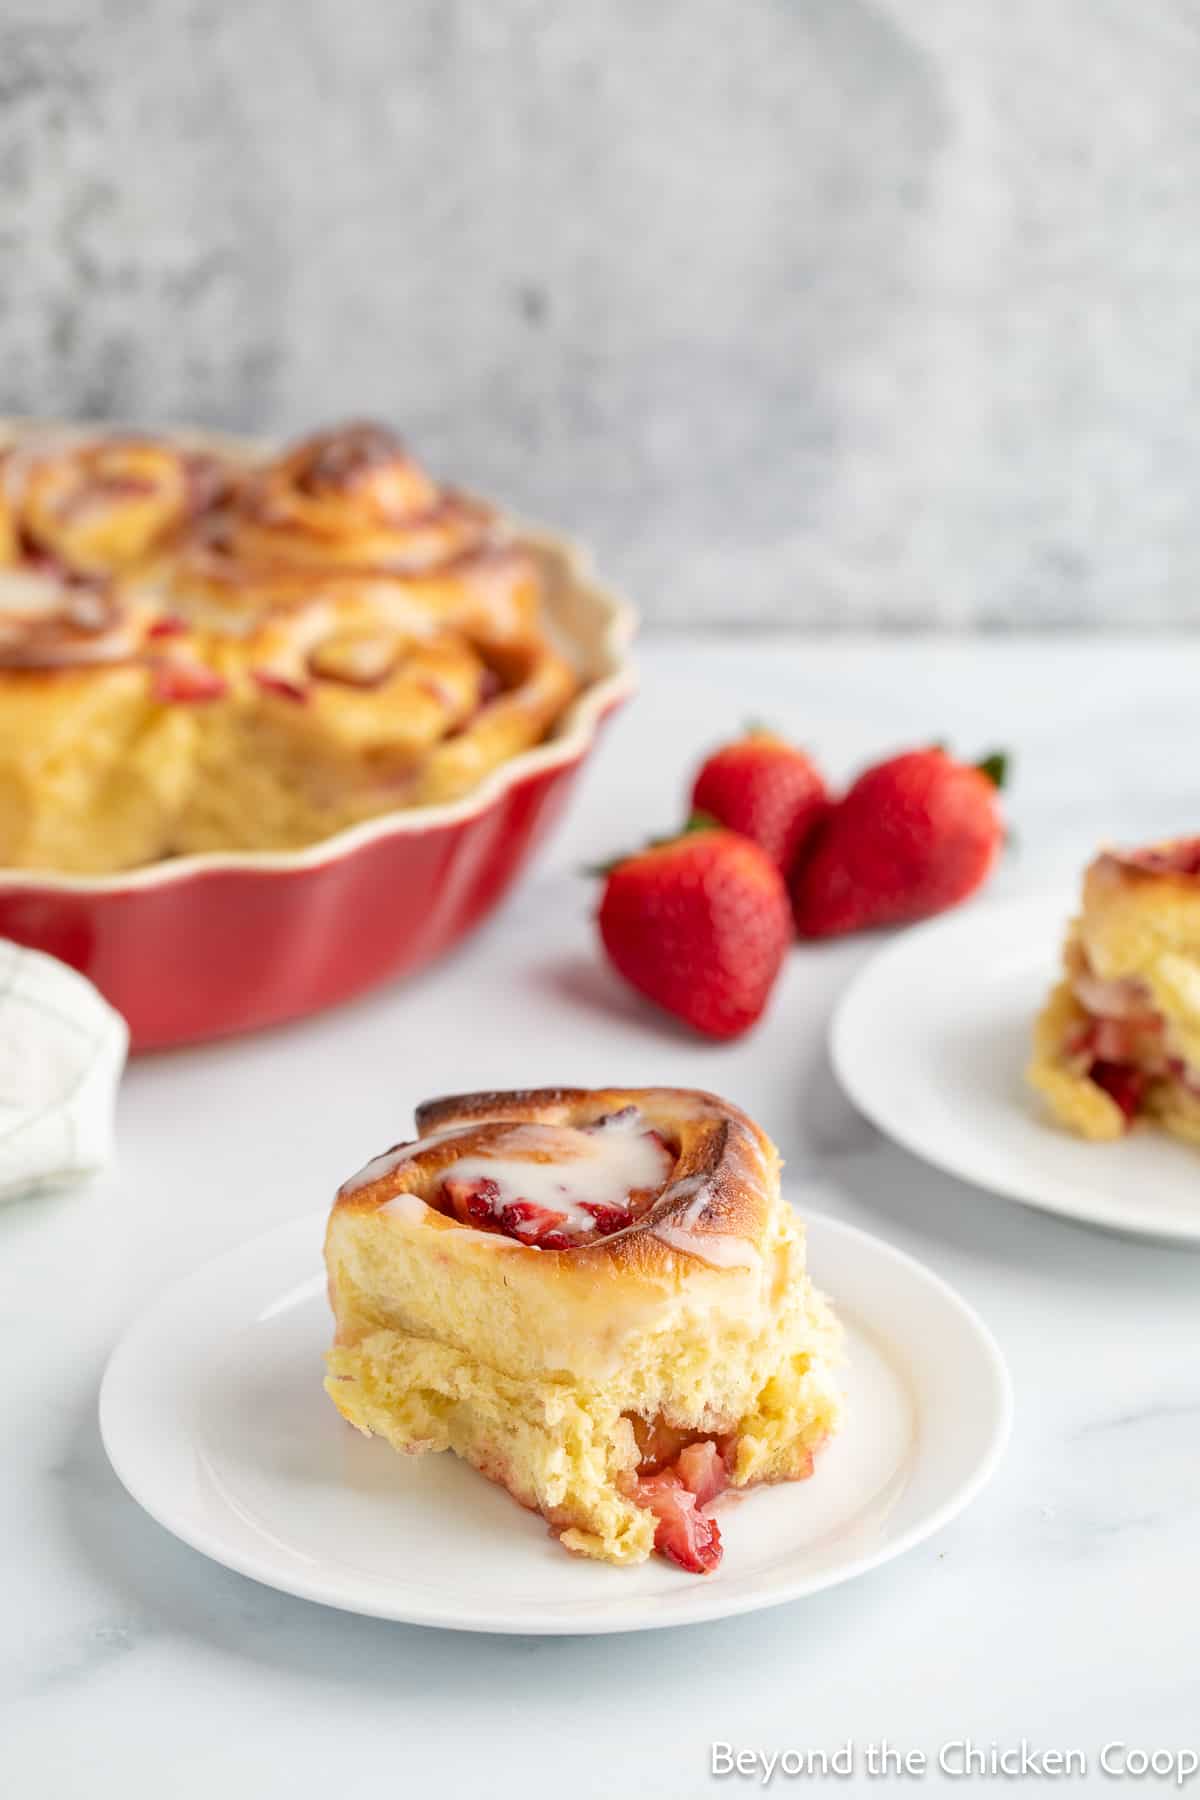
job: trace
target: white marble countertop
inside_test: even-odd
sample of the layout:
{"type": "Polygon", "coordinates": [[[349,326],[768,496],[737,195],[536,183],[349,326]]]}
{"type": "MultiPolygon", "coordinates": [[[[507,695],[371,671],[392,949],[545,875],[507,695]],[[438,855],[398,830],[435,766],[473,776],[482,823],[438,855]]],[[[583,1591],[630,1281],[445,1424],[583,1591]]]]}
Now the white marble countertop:
{"type": "Polygon", "coordinates": [[[697,752],[755,716],[817,746],[836,775],[889,748],[942,737],[966,753],[1007,744],[1018,758],[1010,808],[1020,840],[993,885],[995,894],[1069,885],[1097,839],[1196,829],[1197,641],[658,641],[643,647],[644,694],[613,727],[558,837],[501,913],[443,967],[317,1019],[257,1038],[147,1058],[130,1068],[120,1097],[118,1167],[87,1190],[0,1209],[3,1479],[0,1501],[0,1791],[18,1800],[212,1796],[466,1793],[673,1796],[754,1789],[750,1780],[709,1777],[710,1740],[769,1750],[890,1742],[930,1753],[952,1738],[1097,1752],[1114,1738],[1148,1750],[1199,1747],[1200,1255],[1108,1237],[989,1197],[939,1175],[878,1138],[837,1092],[823,1045],[830,1005],[872,944],[855,941],[794,954],[764,1026],[732,1048],[698,1043],[645,1011],[600,964],[579,866],[671,823],[697,752]],[[115,1482],[97,1437],[96,1392],[106,1355],[128,1318],[172,1276],[263,1228],[321,1205],[339,1177],[405,1131],[417,1098],[460,1088],[610,1081],[708,1085],[747,1105],[781,1144],[792,1178],[819,1186],[819,1204],[924,1258],[975,1302],[1006,1348],[1017,1392],[1016,1434],[998,1477],[960,1521],[898,1563],[816,1599],[701,1628],[595,1640],[476,1638],[355,1619],[283,1596],[214,1566],[146,1519],[115,1482]]]}

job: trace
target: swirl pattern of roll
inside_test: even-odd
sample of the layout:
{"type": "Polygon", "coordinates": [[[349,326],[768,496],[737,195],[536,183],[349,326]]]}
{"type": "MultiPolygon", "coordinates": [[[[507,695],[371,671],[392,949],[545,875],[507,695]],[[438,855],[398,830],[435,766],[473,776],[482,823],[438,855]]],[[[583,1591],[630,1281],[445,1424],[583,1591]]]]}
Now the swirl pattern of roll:
{"type": "Polygon", "coordinates": [[[745,1113],[708,1093],[661,1088],[482,1093],[430,1102],[418,1109],[418,1137],[375,1158],[340,1188],[328,1222],[326,1258],[336,1330],[326,1386],[345,1418],[403,1450],[450,1449],[542,1514],[568,1549],[605,1560],[636,1563],[656,1548],[689,1569],[708,1570],[720,1556],[719,1529],[706,1507],[723,1488],[805,1478],[839,1418],[838,1326],[806,1274],[802,1229],[779,1192],[778,1153],[745,1113]]]}
{"type": "Polygon", "coordinates": [[[438,484],[412,460],[397,437],[383,426],[360,422],[321,432],[253,468],[194,536],[176,577],[181,591],[205,596],[212,605],[235,611],[249,595],[266,594],[278,605],[312,592],[313,582],[347,577],[370,583],[380,609],[428,615],[492,641],[517,641],[540,628],[537,563],[485,503],[438,484]]]}
{"type": "Polygon", "coordinates": [[[0,864],[97,873],[197,851],[297,848],[389,810],[455,800],[553,728],[579,681],[544,629],[538,559],[485,505],[438,488],[380,427],[351,426],[323,433],[276,457],[194,451],[157,439],[83,439],[32,430],[7,442],[0,465],[0,864]]]}
{"type": "Polygon", "coordinates": [[[214,504],[233,471],[217,455],[187,450],[162,437],[93,436],[32,430],[0,446],[0,569],[24,564],[78,578],[102,579],[135,568],[171,543],[214,504]]]}

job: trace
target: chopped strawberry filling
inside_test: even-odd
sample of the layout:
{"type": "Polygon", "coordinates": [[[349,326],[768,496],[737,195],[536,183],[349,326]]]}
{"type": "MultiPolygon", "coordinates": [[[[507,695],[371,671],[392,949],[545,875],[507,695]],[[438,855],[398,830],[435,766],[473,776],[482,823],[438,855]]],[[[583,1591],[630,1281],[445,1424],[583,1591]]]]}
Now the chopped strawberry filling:
{"type": "Polygon", "coordinates": [[[566,1223],[566,1215],[525,1200],[519,1200],[502,1206],[499,1215],[500,1228],[505,1233],[546,1248],[564,1248],[569,1240],[560,1228],[566,1223]]]}
{"type": "Polygon", "coordinates": [[[630,1222],[630,1216],[627,1210],[597,1203],[581,1202],[582,1209],[594,1218],[596,1235],[604,1236],[621,1229],[630,1222]]]}
{"type": "Polygon", "coordinates": [[[1194,876],[1200,874],[1200,836],[1136,850],[1114,853],[1117,862],[1152,874],[1171,873],[1194,876]]]}
{"type": "Polygon", "coordinates": [[[1069,1047],[1072,1055],[1086,1055],[1089,1059],[1110,1063],[1128,1062],[1136,1055],[1138,1035],[1137,1029],[1117,1019],[1100,1019],[1092,1021],[1073,1038],[1069,1047]]]}
{"type": "Polygon", "coordinates": [[[671,1477],[662,1475],[648,1478],[639,1491],[641,1504],[656,1515],[655,1550],[689,1572],[709,1573],[719,1565],[722,1552],[720,1533],[717,1524],[698,1510],[696,1498],[671,1477]]]}
{"type": "Polygon", "coordinates": [[[728,1471],[717,1445],[710,1439],[688,1445],[680,1454],[677,1465],[680,1476],[685,1486],[695,1496],[699,1507],[707,1505],[729,1486],[728,1471]]]}
{"type": "Polygon", "coordinates": [[[443,1182],[443,1193],[453,1215],[463,1223],[474,1224],[490,1223],[501,1194],[497,1182],[488,1179],[468,1180],[449,1178],[443,1182]]]}
{"type": "Polygon", "coordinates": [[[502,1138],[492,1156],[469,1156],[446,1167],[435,1206],[464,1223],[500,1233],[539,1249],[562,1250],[594,1242],[624,1230],[645,1213],[669,1175],[674,1155],[659,1133],[646,1128],[636,1108],[630,1107],[567,1134],[565,1143],[552,1137],[553,1149],[562,1153],[546,1159],[505,1155],[502,1138]],[[598,1140],[613,1129],[611,1140],[601,1145],[598,1140]]]}
{"type": "Polygon", "coordinates": [[[1200,1070],[1179,1056],[1171,1056],[1166,1059],[1166,1072],[1193,1097],[1200,1098],[1200,1070]]]}
{"type": "Polygon", "coordinates": [[[152,689],[156,698],[166,701],[195,703],[212,701],[222,697],[228,692],[228,683],[221,676],[199,664],[165,663],[155,668],[152,675],[152,689]]]}
{"type": "Polygon", "coordinates": [[[685,1446],[674,1465],[637,1478],[633,1494],[634,1502],[656,1516],[655,1549],[690,1572],[707,1573],[716,1568],[722,1556],[719,1526],[701,1510],[728,1486],[728,1471],[715,1442],[707,1440],[685,1446]]]}
{"type": "Polygon", "coordinates": [[[309,697],[307,687],[274,671],[263,669],[256,669],[252,671],[255,681],[261,690],[289,700],[298,704],[306,704],[309,697]]]}
{"type": "Polygon", "coordinates": [[[495,1230],[542,1248],[559,1249],[568,1247],[569,1239],[561,1229],[566,1219],[566,1215],[525,1200],[507,1201],[498,1181],[485,1177],[467,1179],[448,1176],[442,1183],[442,1198],[445,1210],[464,1224],[495,1230]]]}
{"type": "Polygon", "coordinates": [[[1076,996],[1089,1013],[1098,1018],[1140,1024],[1149,1026],[1158,1021],[1152,998],[1144,983],[1136,978],[1101,979],[1085,966],[1074,977],[1072,985],[1076,996]]]}
{"type": "Polygon", "coordinates": [[[1145,1091],[1147,1077],[1143,1071],[1127,1064],[1098,1058],[1091,1063],[1088,1072],[1089,1079],[1109,1094],[1121,1111],[1127,1121],[1131,1121],[1138,1111],[1145,1091]]]}
{"type": "Polygon", "coordinates": [[[151,639],[159,639],[176,636],[186,633],[189,627],[186,621],[178,615],[169,614],[162,616],[149,625],[146,636],[151,639]]]}
{"type": "Polygon", "coordinates": [[[637,1414],[626,1414],[633,1430],[639,1453],[638,1474],[643,1476],[657,1473],[668,1465],[676,1462],[682,1450],[697,1439],[697,1433],[669,1426],[660,1414],[649,1420],[637,1414]]]}
{"type": "Polygon", "coordinates": [[[1150,994],[1141,982],[1130,977],[1104,981],[1094,976],[1084,962],[1073,978],[1074,991],[1089,1015],[1067,1036],[1063,1052],[1078,1072],[1109,1094],[1128,1123],[1140,1112],[1149,1082],[1164,1078],[1171,1070],[1171,1060],[1165,1052],[1165,1019],[1155,1010],[1150,994]]]}

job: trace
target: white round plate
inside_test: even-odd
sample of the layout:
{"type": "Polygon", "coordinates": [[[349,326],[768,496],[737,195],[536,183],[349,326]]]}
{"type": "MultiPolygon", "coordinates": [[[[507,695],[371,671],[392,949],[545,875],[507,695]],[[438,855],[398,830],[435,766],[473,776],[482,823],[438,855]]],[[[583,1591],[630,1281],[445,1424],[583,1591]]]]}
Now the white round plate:
{"type": "Polygon", "coordinates": [[[1075,909],[1069,895],[972,908],[909,931],[874,957],[850,984],[832,1020],[831,1053],[836,1073],[852,1101],[868,1119],[902,1146],[954,1175],[1025,1204],[1126,1233],[1200,1245],[1200,1166],[1195,1149],[1153,1129],[1137,1130],[1115,1143],[1092,1144],[1056,1126],[1024,1079],[1033,1022],[1056,978],[1065,925],[1075,909]]]}
{"type": "Polygon", "coordinates": [[[319,1254],[324,1221],[301,1220],[253,1241],[177,1283],[130,1328],[109,1361],[100,1396],[101,1435],[117,1475],[145,1510],[182,1540],[234,1570],[282,1590],[339,1608],[416,1624],[491,1632],[591,1633],[662,1627],[741,1613],[806,1595],[869,1569],[920,1542],[965,1506],[991,1473],[1007,1440],[1012,1406],[1008,1375],[992,1337],[968,1306],[925,1267],[851,1226],[819,1217],[809,1222],[812,1271],[842,1312],[849,1336],[848,1419],[808,1482],[760,1490],[721,1508],[724,1564],[712,1577],[691,1577],[658,1558],[628,1569],[574,1558],[554,1543],[542,1521],[449,1454],[407,1458],[347,1427],[322,1389],[322,1356],[331,1334],[319,1254]]]}

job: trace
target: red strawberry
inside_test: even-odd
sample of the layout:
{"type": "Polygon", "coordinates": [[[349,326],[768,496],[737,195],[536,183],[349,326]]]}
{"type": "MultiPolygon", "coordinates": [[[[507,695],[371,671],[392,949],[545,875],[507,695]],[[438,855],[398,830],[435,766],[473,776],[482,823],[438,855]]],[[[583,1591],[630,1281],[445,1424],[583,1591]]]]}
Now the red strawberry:
{"type": "Polygon", "coordinates": [[[825,782],[809,755],[769,732],[756,730],[712,753],[701,767],[692,790],[692,808],[713,817],[719,824],[756,841],[787,878],[814,829],[828,811],[829,803],[825,782]]]}
{"type": "Polygon", "coordinates": [[[924,918],[955,905],[976,890],[990,873],[1003,839],[1003,825],[996,794],[1005,772],[1004,758],[995,755],[977,767],[956,761],[938,746],[898,755],[863,772],[829,815],[813,853],[798,872],[793,891],[797,927],[802,937],[816,938],[924,918]]]}
{"type": "Polygon", "coordinates": [[[636,854],[616,864],[609,873],[597,919],[605,948],[616,969],[642,994],[708,1036],[725,1039],[741,1034],[761,1016],[791,939],[792,927],[786,886],[776,867],[757,845],[731,832],[705,827],[636,854]]]}

